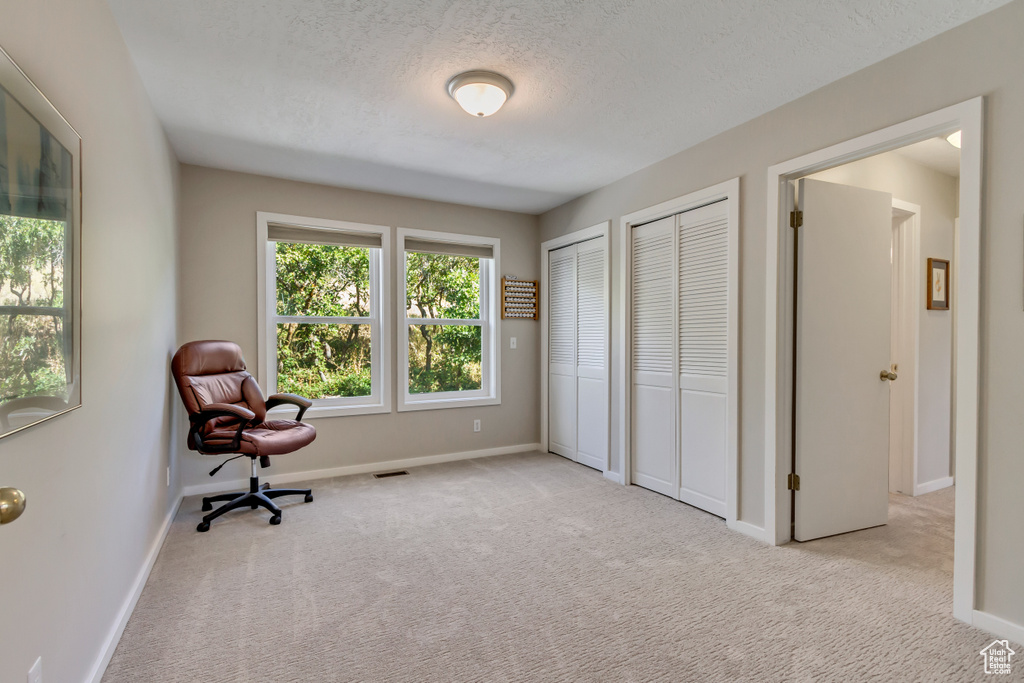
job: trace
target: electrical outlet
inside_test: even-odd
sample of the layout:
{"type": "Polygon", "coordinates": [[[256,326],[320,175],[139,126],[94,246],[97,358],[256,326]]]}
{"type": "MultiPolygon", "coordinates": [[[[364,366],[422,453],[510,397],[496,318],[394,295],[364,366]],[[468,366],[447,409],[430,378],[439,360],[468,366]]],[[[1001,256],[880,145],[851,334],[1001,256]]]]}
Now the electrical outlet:
{"type": "Polygon", "coordinates": [[[41,655],[36,660],[28,672],[27,677],[27,683],[42,683],[41,655]]]}
{"type": "Polygon", "coordinates": [[[475,419],[473,423],[473,431],[476,432],[480,432],[481,430],[481,420],[479,419],[475,419]]]}
{"type": "Polygon", "coordinates": [[[167,466],[166,471],[166,483],[167,487],[169,487],[171,482],[170,479],[170,468],[171,467],[167,466]]]}
{"type": "Polygon", "coordinates": [[[517,347],[517,338],[515,337],[511,337],[510,340],[510,349],[516,349],[517,347]]]}

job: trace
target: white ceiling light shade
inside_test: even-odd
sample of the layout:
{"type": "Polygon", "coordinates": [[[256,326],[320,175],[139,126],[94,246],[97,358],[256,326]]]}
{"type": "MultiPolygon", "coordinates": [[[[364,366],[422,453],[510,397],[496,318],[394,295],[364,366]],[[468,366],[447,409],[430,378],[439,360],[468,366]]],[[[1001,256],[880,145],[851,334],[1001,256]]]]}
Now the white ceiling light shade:
{"type": "Polygon", "coordinates": [[[483,117],[491,115],[498,111],[512,94],[514,89],[513,85],[509,79],[499,74],[486,71],[469,71],[457,75],[450,79],[447,84],[448,93],[468,113],[474,116],[483,117]]]}
{"type": "Polygon", "coordinates": [[[958,149],[962,148],[961,147],[961,132],[962,131],[958,130],[946,137],[947,142],[958,149]]]}

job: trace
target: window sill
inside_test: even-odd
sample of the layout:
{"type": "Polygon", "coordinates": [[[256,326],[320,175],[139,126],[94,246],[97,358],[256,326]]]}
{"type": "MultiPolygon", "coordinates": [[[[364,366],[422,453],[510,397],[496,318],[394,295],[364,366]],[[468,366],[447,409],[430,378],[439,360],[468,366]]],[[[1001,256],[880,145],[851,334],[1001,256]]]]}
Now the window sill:
{"type": "Polygon", "coordinates": [[[446,409],[492,405],[501,405],[500,397],[476,396],[477,397],[431,399],[427,398],[401,401],[398,407],[399,412],[419,411],[423,410],[446,409]]]}
{"type": "MultiPolygon", "coordinates": [[[[315,419],[332,417],[390,413],[391,409],[389,405],[376,404],[364,405],[325,405],[319,406],[315,404],[304,413],[304,419],[315,419]]],[[[292,406],[273,408],[267,415],[268,419],[294,419],[296,414],[296,408],[292,406]]]]}

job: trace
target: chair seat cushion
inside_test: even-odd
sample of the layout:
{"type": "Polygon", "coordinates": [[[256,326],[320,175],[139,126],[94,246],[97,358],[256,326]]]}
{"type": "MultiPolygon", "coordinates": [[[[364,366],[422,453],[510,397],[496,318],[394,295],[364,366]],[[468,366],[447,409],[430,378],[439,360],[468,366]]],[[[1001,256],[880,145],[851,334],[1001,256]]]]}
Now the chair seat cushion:
{"type": "MultiPolygon", "coordinates": [[[[263,456],[286,454],[302,448],[312,442],[316,436],[315,428],[306,423],[290,420],[274,420],[265,422],[243,431],[241,446],[237,452],[244,454],[263,456]]],[[[230,443],[236,434],[236,429],[215,429],[203,438],[208,445],[230,443]]]]}

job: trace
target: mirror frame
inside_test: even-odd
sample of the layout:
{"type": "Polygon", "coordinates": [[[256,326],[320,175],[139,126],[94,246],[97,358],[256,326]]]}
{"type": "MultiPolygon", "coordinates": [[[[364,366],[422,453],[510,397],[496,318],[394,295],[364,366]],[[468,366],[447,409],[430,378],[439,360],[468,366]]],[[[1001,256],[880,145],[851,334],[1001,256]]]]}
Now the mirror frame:
{"type": "MultiPolygon", "coordinates": [[[[63,297],[64,305],[65,369],[68,397],[42,396],[15,397],[6,403],[25,401],[25,408],[34,407],[46,412],[14,428],[5,428],[5,423],[0,423],[0,438],[14,434],[79,408],[82,404],[81,369],[81,227],[82,202],[81,181],[82,161],[82,139],[78,133],[4,50],[0,47],[0,87],[32,117],[38,125],[64,147],[71,156],[71,187],[62,186],[68,193],[68,211],[71,215],[64,232],[64,282],[63,297]]],[[[0,136],[7,136],[6,128],[0,131],[0,136]]],[[[4,413],[18,412],[18,408],[4,413]]]]}

